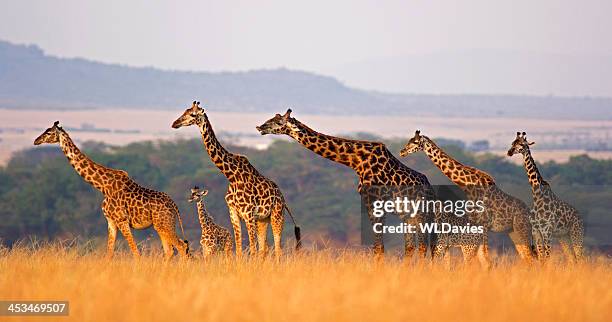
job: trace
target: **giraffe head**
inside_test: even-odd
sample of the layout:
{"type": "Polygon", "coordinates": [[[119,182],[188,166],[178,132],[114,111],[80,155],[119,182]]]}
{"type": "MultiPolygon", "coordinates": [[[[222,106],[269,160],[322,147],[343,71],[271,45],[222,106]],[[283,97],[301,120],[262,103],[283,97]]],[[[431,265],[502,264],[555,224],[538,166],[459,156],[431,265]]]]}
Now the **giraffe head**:
{"type": "Polygon", "coordinates": [[[409,140],[404,147],[400,152],[400,156],[404,157],[410,154],[415,153],[424,149],[424,142],[423,138],[420,134],[420,130],[416,130],[414,137],[409,140]]]}
{"type": "Polygon", "coordinates": [[[291,109],[288,109],[284,115],[278,114],[261,125],[255,128],[263,135],[270,134],[287,134],[295,127],[292,123],[292,119],[290,115],[292,111],[291,109]]]}
{"type": "Polygon", "coordinates": [[[40,135],[35,139],[34,144],[35,145],[39,145],[44,143],[48,144],[52,144],[59,143],[60,133],[62,129],[59,125],[59,121],[55,121],[52,127],[51,127],[47,129],[40,135]]]}
{"type": "Polygon", "coordinates": [[[188,200],[190,203],[194,202],[198,202],[200,201],[202,197],[206,196],[208,194],[208,190],[202,190],[197,186],[193,187],[195,188],[191,188],[191,195],[189,199],[188,200]]]}
{"type": "Polygon", "coordinates": [[[203,117],[205,114],[205,110],[199,106],[201,102],[193,101],[192,107],[186,109],[184,113],[177,119],[173,123],[171,127],[177,129],[184,126],[190,126],[196,124],[201,124],[203,117]]]}
{"type": "Polygon", "coordinates": [[[535,142],[529,142],[526,137],[526,133],[524,132],[517,132],[517,135],[510,148],[507,152],[508,156],[513,156],[513,155],[518,153],[523,154],[529,151],[529,146],[535,144],[535,142]]]}

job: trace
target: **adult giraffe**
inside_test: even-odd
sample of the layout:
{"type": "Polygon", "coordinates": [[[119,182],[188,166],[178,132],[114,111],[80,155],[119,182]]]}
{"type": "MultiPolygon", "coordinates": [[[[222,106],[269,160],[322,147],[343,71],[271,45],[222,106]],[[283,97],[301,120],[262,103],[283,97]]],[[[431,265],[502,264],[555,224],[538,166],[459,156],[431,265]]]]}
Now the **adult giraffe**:
{"type": "Polygon", "coordinates": [[[56,122],[35,139],[34,145],[58,143],[71,165],[82,178],[103,194],[102,211],[108,223],[107,258],[113,257],[117,229],[119,229],[126,240],[134,256],[139,257],[140,255],[130,229],[146,229],[152,225],[159,234],[167,261],[173,256],[173,246],[184,257],[189,255],[189,249],[187,241],[178,239],[175,230],[175,218],[178,219],[182,231],[182,224],[178,208],[174,202],[167,194],[142,187],[129,177],[127,172],[103,166],[93,161],[80,151],[64,129],[56,122]]]}
{"type": "MultiPolygon", "coordinates": [[[[371,201],[379,197],[375,191],[377,187],[386,187],[392,189],[401,189],[407,187],[418,187],[407,194],[416,199],[432,199],[436,196],[426,176],[402,164],[386,147],[383,143],[368,141],[352,140],[326,135],[315,131],[291,116],[292,109],[288,109],[284,115],[277,114],[256,129],[263,135],[270,134],[284,134],[290,136],[308,149],[325,158],[352,168],[359,177],[358,192],[367,199],[366,205],[372,205],[371,201]]],[[[416,246],[419,250],[421,256],[425,257],[427,252],[426,235],[417,228],[416,239],[413,243],[414,236],[406,233],[405,250],[406,258],[410,258],[416,246]]],[[[374,252],[377,258],[384,254],[383,234],[374,232],[374,252]]],[[[432,219],[432,214],[419,214],[410,218],[402,218],[405,222],[416,225],[432,219]]],[[[384,222],[384,217],[378,217],[373,215],[372,209],[368,209],[368,216],[372,225],[384,222]]]]}
{"type": "Polygon", "coordinates": [[[552,190],[549,184],[540,173],[530,151],[530,146],[536,143],[527,141],[525,132],[518,132],[507,153],[510,158],[515,154],[522,154],[524,167],[530,184],[532,188],[533,202],[533,208],[531,220],[534,242],[540,260],[545,261],[550,257],[552,237],[558,237],[564,253],[570,261],[581,260],[583,256],[584,230],[584,223],[578,211],[572,206],[558,197],[552,190]]]}
{"type": "Polygon", "coordinates": [[[245,221],[249,240],[250,253],[254,255],[257,251],[256,241],[259,243],[259,249],[264,255],[267,250],[266,238],[268,224],[271,223],[275,247],[275,253],[277,260],[281,254],[281,238],[284,222],[283,210],[287,210],[295,226],[296,249],[301,246],[299,230],[280,190],[274,182],[260,174],[251,164],[245,156],[231,153],[224,148],[217,139],[204,109],[199,106],[200,102],[193,101],[192,107],[186,109],[184,113],[172,123],[172,127],[176,129],[186,126],[197,125],[200,130],[204,146],[213,162],[226,177],[229,182],[228,190],[225,197],[226,202],[230,212],[230,219],[233,226],[237,256],[242,256],[242,240],[240,220],[245,221]]]}

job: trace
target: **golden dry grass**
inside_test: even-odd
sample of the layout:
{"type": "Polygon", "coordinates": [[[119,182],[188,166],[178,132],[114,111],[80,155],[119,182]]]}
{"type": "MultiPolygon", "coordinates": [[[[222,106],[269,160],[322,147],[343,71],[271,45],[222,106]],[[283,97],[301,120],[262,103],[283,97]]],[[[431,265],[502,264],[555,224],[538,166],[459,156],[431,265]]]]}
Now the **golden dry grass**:
{"type": "MultiPolygon", "coordinates": [[[[45,300],[70,300],[70,318],[37,317],[33,320],[118,321],[187,321],[195,320],[218,321],[418,321],[609,321],[612,314],[612,259],[602,256],[592,257],[581,265],[566,265],[557,261],[545,266],[519,264],[507,257],[497,257],[495,268],[485,272],[477,266],[457,266],[451,270],[421,262],[405,263],[391,256],[382,263],[374,263],[368,253],[351,250],[307,250],[297,254],[287,254],[280,263],[270,260],[247,260],[238,262],[217,257],[206,264],[199,258],[185,261],[176,259],[164,264],[160,254],[148,251],[139,262],[125,252],[119,253],[113,261],[105,261],[102,250],[79,246],[68,247],[57,244],[45,245],[20,246],[0,251],[0,299],[45,300]]],[[[3,317],[12,321],[28,319],[3,317]]]]}

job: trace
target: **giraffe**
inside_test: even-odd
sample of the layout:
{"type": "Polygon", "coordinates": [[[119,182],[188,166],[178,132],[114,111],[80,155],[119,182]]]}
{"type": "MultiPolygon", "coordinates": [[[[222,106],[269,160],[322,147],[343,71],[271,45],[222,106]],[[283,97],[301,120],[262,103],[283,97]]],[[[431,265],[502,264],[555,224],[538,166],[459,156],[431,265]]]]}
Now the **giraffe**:
{"type": "Polygon", "coordinates": [[[200,242],[202,248],[203,256],[207,259],[210,255],[220,251],[224,251],[226,255],[229,255],[232,249],[232,239],[229,230],[215,223],[212,217],[208,213],[205,208],[203,197],[208,194],[208,190],[202,190],[197,186],[191,189],[191,197],[187,200],[191,203],[196,202],[199,221],[200,223],[202,232],[200,242]]]}
{"type": "Polygon", "coordinates": [[[578,212],[575,208],[559,198],[552,190],[548,182],[543,179],[530,152],[530,146],[536,142],[528,142],[525,132],[518,132],[507,153],[510,157],[516,154],[522,154],[527,177],[532,188],[533,202],[533,209],[531,218],[532,232],[539,260],[545,261],[550,255],[552,237],[558,237],[564,253],[570,261],[581,260],[583,255],[583,245],[584,233],[583,222],[578,212]]]}
{"type": "Polygon", "coordinates": [[[257,252],[257,242],[262,255],[266,255],[267,249],[266,237],[268,224],[271,224],[274,241],[274,248],[276,259],[280,258],[282,252],[281,245],[281,238],[284,222],[283,210],[286,210],[293,222],[296,241],[296,249],[301,248],[300,231],[293,217],[278,186],[271,180],[260,174],[251,164],[245,156],[234,154],[226,150],[217,139],[205,110],[199,106],[200,102],[194,101],[191,107],[186,109],[184,113],[172,123],[172,127],[176,129],[186,126],[197,125],[200,130],[203,143],[212,161],[226,177],[229,182],[228,188],[225,198],[230,214],[230,220],[233,226],[236,249],[236,254],[239,258],[242,254],[242,240],[240,220],[245,221],[249,240],[249,248],[252,256],[257,252]]]}
{"type": "MultiPolygon", "coordinates": [[[[531,241],[531,226],[529,220],[529,208],[521,200],[506,193],[497,186],[494,178],[484,171],[465,165],[453,158],[444,151],[429,137],[422,135],[418,129],[399,154],[403,157],[422,150],[434,164],[454,183],[465,192],[469,199],[476,200],[480,199],[484,201],[485,211],[481,214],[473,212],[469,215],[470,219],[485,227],[485,237],[489,231],[498,232],[509,232],[509,236],[513,242],[517,252],[522,260],[529,262],[532,258],[531,241]]],[[[488,256],[488,246],[485,238],[485,256],[488,256]]]]}
{"type": "Polygon", "coordinates": [[[108,225],[107,258],[112,258],[114,251],[117,229],[121,232],[128,243],[132,253],[136,258],[141,257],[130,229],[145,229],[153,226],[160,237],[167,261],[173,256],[173,246],[182,257],[189,257],[189,246],[187,240],[178,238],[175,231],[175,219],[177,219],[183,232],[182,224],[178,208],[174,202],[167,194],[142,187],[129,177],[127,172],[120,170],[105,167],[95,162],[79,150],[65,130],[56,121],[53,126],[47,129],[35,139],[34,145],[47,144],[58,144],[72,166],[81,177],[104,195],[101,208],[108,225]]]}
{"type": "MultiPolygon", "coordinates": [[[[434,258],[442,258],[445,262],[445,267],[450,268],[450,260],[449,251],[450,247],[460,247],[465,264],[470,264],[476,254],[481,266],[486,269],[490,268],[490,262],[488,258],[486,245],[487,239],[485,233],[466,233],[442,232],[437,234],[437,242],[434,251],[434,258]]],[[[435,220],[436,224],[447,223],[453,226],[465,226],[469,223],[469,219],[464,216],[460,217],[456,216],[451,213],[437,212],[435,220]]]]}
{"type": "MultiPolygon", "coordinates": [[[[288,109],[284,115],[277,114],[256,129],[263,135],[272,134],[283,134],[291,137],[311,151],[325,158],[352,168],[355,172],[359,179],[357,190],[365,201],[366,205],[371,206],[373,201],[379,199],[381,194],[379,191],[399,186],[403,196],[409,195],[414,198],[434,199],[434,193],[426,176],[406,166],[393,156],[383,143],[377,142],[346,139],[323,134],[315,131],[291,116],[292,110],[288,109]]],[[[425,258],[427,251],[426,240],[427,236],[425,232],[418,230],[414,235],[410,234],[405,234],[405,259],[411,258],[414,250],[418,248],[420,255],[425,258]]],[[[384,253],[383,234],[379,232],[374,232],[374,242],[373,249],[375,258],[380,259],[384,253]]],[[[413,217],[399,217],[408,224],[417,225],[431,220],[432,214],[417,214],[413,217]]],[[[379,224],[384,224],[384,217],[374,216],[371,207],[368,207],[368,216],[372,225],[379,224]]]]}

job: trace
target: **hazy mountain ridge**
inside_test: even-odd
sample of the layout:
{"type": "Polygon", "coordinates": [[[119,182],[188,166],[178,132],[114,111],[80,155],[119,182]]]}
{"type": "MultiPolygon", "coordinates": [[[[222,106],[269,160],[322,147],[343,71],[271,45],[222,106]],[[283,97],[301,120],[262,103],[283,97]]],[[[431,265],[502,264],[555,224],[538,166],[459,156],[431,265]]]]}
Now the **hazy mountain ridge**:
{"type": "Polygon", "coordinates": [[[277,112],[287,107],[298,107],[305,112],[316,114],[400,114],[468,116],[547,117],[586,119],[612,119],[612,98],[579,98],[489,95],[421,95],[391,94],[358,90],[346,86],[334,78],[306,72],[283,69],[212,73],[206,72],[172,71],[143,67],[132,67],[114,64],[105,64],[77,58],[64,59],[46,55],[38,46],[15,45],[0,40],[0,107],[13,108],[71,109],[113,107],[131,108],[176,109],[182,108],[194,99],[199,99],[206,104],[230,111],[277,112]]]}

